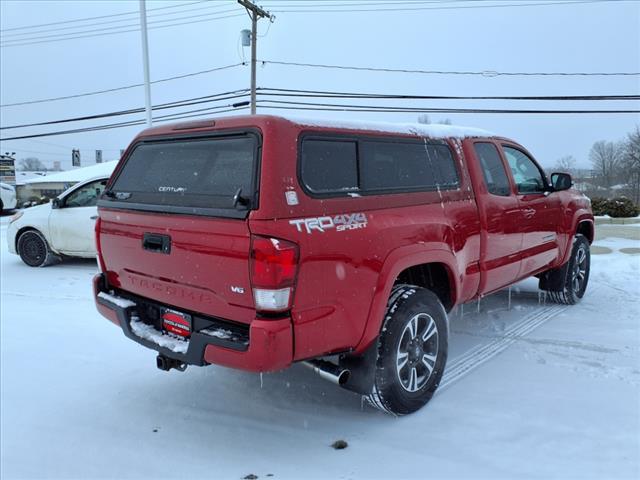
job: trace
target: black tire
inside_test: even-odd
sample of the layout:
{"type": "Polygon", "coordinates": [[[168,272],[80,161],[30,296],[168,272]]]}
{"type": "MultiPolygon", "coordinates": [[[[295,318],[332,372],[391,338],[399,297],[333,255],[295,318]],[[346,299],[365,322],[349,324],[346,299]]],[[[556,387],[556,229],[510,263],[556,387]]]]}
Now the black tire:
{"type": "Polygon", "coordinates": [[[574,239],[571,255],[566,267],[554,271],[550,273],[551,282],[557,281],[556,284],[561,285],[561,289],[548,291],[548,293],[553,302],[562,304],[573,305],[580,301],[584,295],[588,284],[590,269],[590,248],[589,243],[585,236],[581,234],[577,234],[574,239]],[[561,276],[557,278],[553,278],[554,275],[561,276]]]}
{"type": "Polygon", "coordinates": [[[441,302],[433,292],[416,286],[406,285],[398,285],[393,289],[389,300],[384,322],[378,341],[378,348],[374,384],[371,393],[366,397],[369,403],[383,411],[396,415],[405,415],[416,411],[425,405],[431,398],[439,385],[446,364],[448,345],[448,325],[446,312],[441,302]]]}
{"type": "Polygon", "coordinates": [[[51,250],[43,235],[39,232],[35,230],[28,230],[20,235],[17,242],[17,251],[24,263],[32,267],[44,267],[60,261],[60,257],[51,250]]]}

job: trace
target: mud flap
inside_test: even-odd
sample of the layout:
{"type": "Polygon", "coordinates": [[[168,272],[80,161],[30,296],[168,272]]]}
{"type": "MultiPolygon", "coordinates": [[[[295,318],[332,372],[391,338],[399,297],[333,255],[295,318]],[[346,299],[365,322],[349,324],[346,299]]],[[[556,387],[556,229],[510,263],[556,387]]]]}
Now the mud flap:
{"type": "Polygon", "coordinates": [[[350,375],[346,383],[342,387],[348,390],[364,395],[370,395],[374,384],[378,349],[378,343],[376,339],[372,344],[363,354],[358,356],[348,355],[341,356],[339,362],[340,367],[350,370],[350,375]]]}
{"type": "Polygon", "coordinates": [[[541,274],[539,278],[539,289],[546,291],[553,291],[560,292],[564,290],[565,284],[570,262],[568,260],[564,265],[559,268],[546,271],[541,274]]]}

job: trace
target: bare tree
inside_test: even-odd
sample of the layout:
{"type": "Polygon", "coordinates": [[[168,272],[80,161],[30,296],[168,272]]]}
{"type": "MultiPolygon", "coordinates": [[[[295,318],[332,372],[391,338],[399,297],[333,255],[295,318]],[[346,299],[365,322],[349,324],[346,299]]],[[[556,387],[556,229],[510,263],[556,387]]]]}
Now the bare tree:
{"type": "MultiPolygon", "coordinates": [[[[418,123],[425,124],[434,124],[434,122],[430,119],[429,115],[426,114],[422,114],[418,116],[418,123]]],[[[447,125],[451,125],[452,124],[451,120],[447,118],[447,119],[442,120],[435,122],[437,124],[447,125]]]]}
{"type": "Polygon", "coordinates": [[[628,183],[631,189],[632,198],[636,205],[640,205],[640,126],[636,126],[635,130],[629,133],[624,143],[622,155],[622,165],[628,179],[628,183]]]}
{"type": "Polygon", "coordinates": [[[25,171],[43,171],[47,170],[46,166],[36,157],[29,157],[20,160],[19,164],[20,166],[20,170],[25,171]]]}
{"type": "Polygon", "coordinates": [[[569,155],[568,156],[564,156],[558,159],[555,164],[554,168],[559,171],[568,173],[573,175],[575,171],[575,167],[577,162],[573,156],[569,155]]]}
{"type": "Polygon", "coordinates": [[[594,142],[590,152],[590,159],[594,171],[603,187],[609,188],[613,185],[614,181],[620,176],[622,164],[623,152],[622,144],[614,142],[603,141],[594,142]]]}

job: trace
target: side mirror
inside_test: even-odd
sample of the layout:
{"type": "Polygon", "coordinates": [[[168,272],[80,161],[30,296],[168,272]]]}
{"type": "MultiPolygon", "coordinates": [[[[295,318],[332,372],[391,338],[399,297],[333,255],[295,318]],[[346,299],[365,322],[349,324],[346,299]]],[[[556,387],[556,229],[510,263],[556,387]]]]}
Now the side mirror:
{"type": "Polygon", "coordinates": [[[61,208],[62,204],[62,201],[58,198],[57,197],[52,200],[52,209],[57,209],[61,208]]]}
{"type": "Polygon", "coordinates": [[[572,187],[573,183],[571,175],[567,173],[556,172],[551,174],[551,183],[554,191],[561,191],[570,189],[572,187]]]}

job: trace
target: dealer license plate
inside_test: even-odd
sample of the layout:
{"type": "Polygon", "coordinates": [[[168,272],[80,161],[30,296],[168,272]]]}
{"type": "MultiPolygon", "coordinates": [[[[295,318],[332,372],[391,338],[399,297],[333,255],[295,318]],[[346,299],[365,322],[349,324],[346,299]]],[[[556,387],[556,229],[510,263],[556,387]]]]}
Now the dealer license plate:
{"type": "Polygon", "coordinates": [[[189,338],[191,331],[191,316],[174,310],[164,309],[162,313],[162,321],[163,329],[168,332],[185,338],[189,338]]]}

